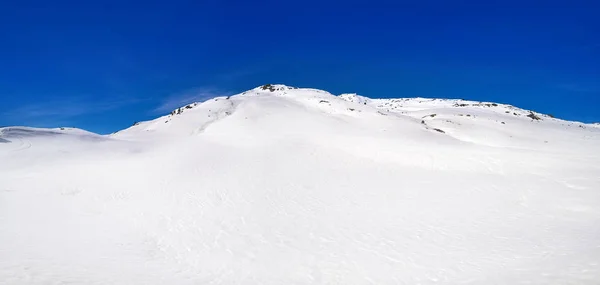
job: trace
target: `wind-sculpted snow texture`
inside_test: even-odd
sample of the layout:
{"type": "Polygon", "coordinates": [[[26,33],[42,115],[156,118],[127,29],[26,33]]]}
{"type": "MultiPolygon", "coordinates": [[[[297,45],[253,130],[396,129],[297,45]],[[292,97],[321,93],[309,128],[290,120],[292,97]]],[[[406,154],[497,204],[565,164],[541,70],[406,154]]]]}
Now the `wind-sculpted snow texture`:
{"type": "Polygon", "coordinates": [[[325,91],[268,84],[231,97],[220,97],[178,108],[170,114],[106,136],[71,128],[43,129],[16,127],[0,128],[0,284],[598,284],[600,272],[600,127],[565,120],[503,104],[441,99],[371,99],[354,94],[333,95],[325,91]]]}

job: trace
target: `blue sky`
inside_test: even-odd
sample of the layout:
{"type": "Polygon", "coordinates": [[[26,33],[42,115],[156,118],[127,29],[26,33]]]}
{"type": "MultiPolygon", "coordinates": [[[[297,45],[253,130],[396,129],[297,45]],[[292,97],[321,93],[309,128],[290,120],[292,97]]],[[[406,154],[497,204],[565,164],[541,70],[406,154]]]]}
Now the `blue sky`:
{"type": "Polygon", "coordinates": [[[109,133],[129,126],[135,121],[152,119],[186,103],[214,96],[238,93],[266,83],[281,83],[294,86],[324,89],[333,93],[355,92],[371,97],[415,97],[458,98],[506,103],[572,120],[600,123],[600,3],[596,1],[366,1],[176,1],[0,1],[0,126],[25,125],[44,127],[73,126],[100,133],[109,133]]]}

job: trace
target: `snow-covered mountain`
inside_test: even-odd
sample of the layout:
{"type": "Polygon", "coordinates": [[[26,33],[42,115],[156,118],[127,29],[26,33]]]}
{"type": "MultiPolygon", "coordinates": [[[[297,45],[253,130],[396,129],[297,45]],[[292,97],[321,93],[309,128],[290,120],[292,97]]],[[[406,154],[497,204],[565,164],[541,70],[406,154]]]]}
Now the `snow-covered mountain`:
{"type": "Polygon", "coordinates": [[[405,284],[595,284],[600,277],[600,129],[597,125],[566,121],[508,105],[489,102],[424,98],[372,99],[355,94],[332,95],[326,91],[267,84],[231,97],[220,97],[181,107],[167,115],[106,136],[71,128],[47,129],[8,127],[0,130],[0,283],[5,284],[405,284]]]}

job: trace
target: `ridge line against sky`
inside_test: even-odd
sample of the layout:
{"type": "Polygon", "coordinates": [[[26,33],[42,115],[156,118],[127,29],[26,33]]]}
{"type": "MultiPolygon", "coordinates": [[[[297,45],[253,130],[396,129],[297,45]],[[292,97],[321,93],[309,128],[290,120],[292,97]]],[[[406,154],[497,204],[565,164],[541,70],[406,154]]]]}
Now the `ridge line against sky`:
{"type": "Polygon", "coordinates": [[[73,1],[0,3],[0,63],[0,125],[24,125],[40,127],[72,126],[100,133],[109,133],[126,127],[135,121],[151,119],[181,105],[217,96],[236,94],[266,83],[275,83],[326,90],[333,94],[354,93],[373,98],[426,97],[431,98],[455,98],[503,103],[554,115],[560,118],[591,123],[600,122],[600,24],[595,11],[600,11],[600,3],[593,1],[504,1],[500,3],[488,3],[484,1],[357,2],[309,1],[299,2],[263,2],[259,3],[170,1],[166,2],[107,1],[100,3],[85,3],[73,1]]]}

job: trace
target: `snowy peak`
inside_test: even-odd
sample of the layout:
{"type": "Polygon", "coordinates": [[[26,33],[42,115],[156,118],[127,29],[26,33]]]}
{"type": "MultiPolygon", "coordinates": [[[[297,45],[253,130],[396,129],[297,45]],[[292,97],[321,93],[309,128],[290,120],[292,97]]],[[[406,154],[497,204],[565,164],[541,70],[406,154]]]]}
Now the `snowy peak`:
{"type": "MultiPolygon", "coordinates": [[[[311,137],[316,133],[322,133],[329,137],[341,132],[351,133],[358,129],[362,136],[380,137],[384,131],[388,135],[401,137],[405,141],[431,140],[430,135],[435,134],[434,140],[441,140],[472,143],[490,146],[535,148],[542,147],[558,147],[572,140],[582,140],[582,145],[595,142],[599,125],[586,124],[555,119],[551,116],[500,103],[471,101],[459,99],[409,98],[374,99],[354,93],[346,93],[336,96],[326,91],[308,88],[300,88],[279,84],[265,84],[236,95],[218,97],[201,102],[192,103],[176,109],[164,116],[149,121],[137,122],[129,128],[114,133],[108,136],[115,139],[152,141],[175,140],[184,137],[206,136],[213,132],[230,134],[228,139],[239,140],[254,129],[265,137],[286,135],[311,137]],[[423,136],[419,132],[429,133],[423,136]]],[[[57,130],[44,131],[30,132],[43,137],[57,130]]],[[[15,131],[13,130],[2,136],[4,141],[15,131]]]]}
{"type": "Polygon", "coordinates": [[[270,92],[281,91],[285,91],[289,90],[298,89],[297,87],[288,86],[281,84],[267,84],[260,86],[253,89],[251,90],[258,91],[266,91],[270,92]]]}
{"type": "Polygon", "coordinates": [[[238,95],[275,95],[280,96],[284,95],[295,96],[307,96],[320,95],[333,96],[332,94],[326,91],[318,89],[310,88],[302,88],[280,84],[265,84],[250,90],[241,93],[238,95]]]}
{"type": "Polygon", "coordinates": [[[466,143],[498,147],[537,148],[559,148],[579,140],[584,146],[595,142],[597,127],[586,128],[584,124],[555,119],[550,116],[504,104],[456,99],[410,98],[373,99],[353,93],[347,93],[336,96],[323,90],[293,87],[280,84],[266,84],[236,95],[214,98],[201,103],[193,103],[174,110],[169,114],[151,121],[142,122],[113,135],[113,138],[139,140],[169,140],[192,136],[208,136],[218,134],[222,140],[240,141],[256,139],[258,133],[265,139],[272,137],[291,136],[313,137],[320,136],[326,140],[340,133],[354,133],[364,137],[390,136],[408,143],[427,142],[466,143]]]}

